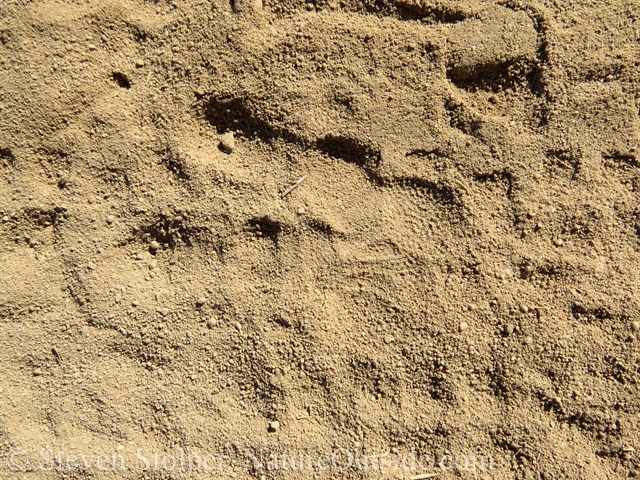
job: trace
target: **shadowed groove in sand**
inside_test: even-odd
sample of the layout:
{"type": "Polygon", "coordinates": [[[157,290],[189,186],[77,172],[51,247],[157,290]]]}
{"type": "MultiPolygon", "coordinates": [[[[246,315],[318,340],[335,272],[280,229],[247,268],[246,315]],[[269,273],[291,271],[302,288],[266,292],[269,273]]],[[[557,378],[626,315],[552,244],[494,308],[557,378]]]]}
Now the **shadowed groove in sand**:
{"type": "MultiPolygon", "coordinates": [[[[447,24],[453,24],[461,22],[469,18],[471,14],[462,7],[452,2],[412,2],[404,0],[346,0],[339,3],[341,12],[392,18],[404,21],[428,21],[447,24]]],[[[334,10],[329,0],[309,0],[303,1],[285,0],[283,1],[265,1],[265,6],[280,17],[309,11],[321,12],[334,10]]]]}
{"type": "MultiPolygon", "coordinates": [[[[458,193],[450,186],[440,182],[434,182],[419,176],[387,177],[380,172],[382,157],[380,149],[357,138],[342,135],[328,134],[312,141],[305,140],[302,136],[257,117],[246,99],[228,96],[210,97],[204,105],[204,119],[219,132],[233,131],[250,139],[256,139],[269,143],[279,139],[309,149],[315,150],[322,154],[355,166],[362,170],[371,184],[380,187],[397,187],[422,191],[447,210],[459,210],[463,205],[458,193]]],[[[260,232],[277,245],[281,229],[276,228],[268,219],[255,219],[249,225],[250,229],[260,232]]]]}

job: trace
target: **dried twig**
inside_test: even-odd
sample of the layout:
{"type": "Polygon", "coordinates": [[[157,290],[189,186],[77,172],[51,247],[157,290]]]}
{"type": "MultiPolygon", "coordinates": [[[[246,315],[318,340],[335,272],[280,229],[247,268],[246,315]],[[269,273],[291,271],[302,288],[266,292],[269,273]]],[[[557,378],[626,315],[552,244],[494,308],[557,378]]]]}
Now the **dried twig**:
{"type": "Polygon", "coordinates": [[[55,358],[57,363],[60,365],[62,365],[62,357],[61,355],[55,347],[52,347],[51,351],[55,358]]]}
{"type": "Polygon", "coordinates": [[[307,176],[305,175],[298,180],[292,185],[288,188],[282,193],[281,197],[284,198],[297,188],[306,180],[307,176]]]}

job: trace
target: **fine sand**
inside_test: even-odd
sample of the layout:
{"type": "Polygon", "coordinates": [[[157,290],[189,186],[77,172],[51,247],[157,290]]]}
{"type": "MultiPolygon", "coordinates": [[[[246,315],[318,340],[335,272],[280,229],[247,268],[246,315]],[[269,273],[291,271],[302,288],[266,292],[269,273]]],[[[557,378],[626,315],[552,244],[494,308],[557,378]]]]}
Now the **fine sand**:
{"type": "Polygon", "coordinates": [[[491,2],[420,0],[241,0],[0,0],[0,479],[411,479],[621,479],[640,475],[640,6],[636,0],[523,0],[491,2]]]}

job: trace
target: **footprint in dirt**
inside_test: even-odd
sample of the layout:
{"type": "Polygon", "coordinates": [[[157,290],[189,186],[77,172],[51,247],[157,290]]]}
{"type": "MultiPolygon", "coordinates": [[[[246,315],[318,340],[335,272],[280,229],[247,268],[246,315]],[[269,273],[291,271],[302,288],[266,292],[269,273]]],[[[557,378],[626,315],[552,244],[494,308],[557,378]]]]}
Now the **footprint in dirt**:
{"type": "Polygon", "coordinates": [[[476,94],[488,96],[491,90],[510,91],[519,96],[519,86],[531,89],[531,77],[536,75],[538,37],[534,24],[526,13],[499,6],[477,6],[460,2],[425,3],[419,0],[342,2],[339,9],[331,2],[307,2],[302,9],[299,2],[280,2],[246,10],[237,16],[238,27],[231,38],[237,53],[228,60],[234,73],[214,91],[205,97],[204,116],[218,132],[233,131],[242,136],[267,142],[286,141],[362,168],[371,181],[382,185],[404,179],[422,179],[432,189],[436,186],[420,172],[413,171],[417,152],[437,151],[444,139],[457,135],[474,135],[483,119],[473,108],[464,106],[465,99],[476,94]]]}

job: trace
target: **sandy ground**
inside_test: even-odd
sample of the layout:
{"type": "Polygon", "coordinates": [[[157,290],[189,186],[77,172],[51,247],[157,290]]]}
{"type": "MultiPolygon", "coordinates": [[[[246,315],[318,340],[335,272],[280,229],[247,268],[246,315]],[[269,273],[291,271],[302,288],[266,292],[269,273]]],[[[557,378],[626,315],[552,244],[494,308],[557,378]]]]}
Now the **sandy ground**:
{"type": "Polygon", "coordinates": [[[640,420],[640,5],[635,1],[560,0],[485,2],[406,0],[236,0],[2,0],[0,8],[0,478],[137,478],[340,479],[424,478],[453,479],[615,479],[640,475],[640,420]]]}

